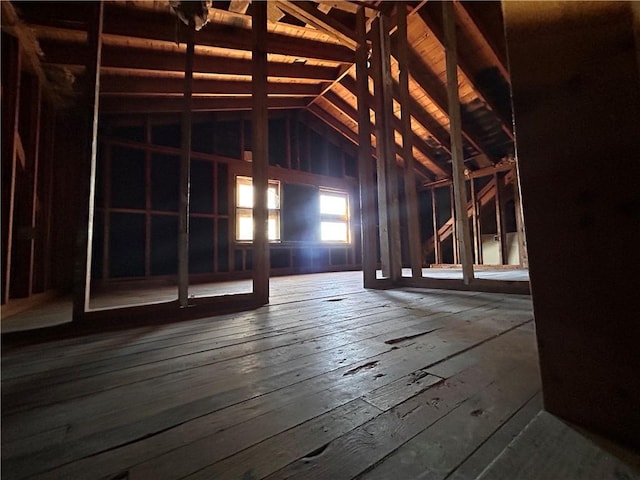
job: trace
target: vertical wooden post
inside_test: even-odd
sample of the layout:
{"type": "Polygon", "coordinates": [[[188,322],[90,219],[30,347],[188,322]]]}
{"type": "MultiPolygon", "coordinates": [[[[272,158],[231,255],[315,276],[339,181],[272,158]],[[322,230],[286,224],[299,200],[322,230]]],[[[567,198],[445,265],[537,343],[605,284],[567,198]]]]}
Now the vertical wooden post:
{"type": "MultiPolygon", "coordinates": [[[[371,33],[372,41],[372,52],[370,57],[371,69],[374,85],[374,110],[375,118],[376,156],[378,223],[378,231],[380,251],[380,263],[382,276],[386,278],[391,276],[391,269],[389,230],[390,232],[387,196],[387,175],[384,158],[385,154],[383,136],[384,127],[382,119],[383,103],[381,89],[382,78],[381,69],[380,24],[378,17],[372,24],[371,33]]],[[[363,98],[363,103],[367,101],[363,98]]]]}
{"type": "Polygon", "coordinates": [[[454,188],[453,184],[449,186],[450,200],[450,205],[452,225],[452,245],[453,263],[456,264],[460,263],[460,257],[459,253],[460,251],[458,241],[458,230],[456,210],[454,194],[454,188]]]}
{"type": "Polygon", "coordinates": [[[472,220],[475,263],[478,264],[482,264],[482,247],[480,223],[480,213],[478,207],[478,203],[476,195],[475,181],[474,178],[470,178],[471,195],[472,213],[472,220]]]}
{"type": "Polygon", "coordinates": [[[498,248],[498,252],[499,264],[504,265],[506,262],[505,247],[506,242],[505,242],[503,213],[502,202],[501,179],[497,173],[494,173],[493,180],[495,188],[495,209],[496,225],[497,231],[496,236],[499,243],[498,248]]]}
{"type": "Polygon", "coordinates": [[[95,202],[95,187],[98,139],[97,139],[100,83],[100,71],[102,47],[102,34],[104,11],[104,5],[103,1],[93,4],[92,16],[89,20],[88,39],[89,53],[85,74],[86,83],[84,103],[87,129],[84,140],[85,144],[84,152],[88,158],[88,162],[83,162],[84,167],[81,174],[84,183],[83,188],[78,197],[82,205],[80,209],[81,218],[78,224],[78,232],[76,242],[77,247],[74,270],[73,307],[73,321],[82,320],[89,306],[94,212],[95,202]]]}
{"type": "Polygon", "coordinates": [[[515,174],[513,180],[515,213],[517,234],[519,251],[519,264],[521,268],[528,268],[528,259],[526,241],[525,227],[523,219],[522,205],[520,191],[519,173],[517,167],[513,169],[515,174]]]}
{"type": "Polygon", "coordinates": [[[408,42],[407,37],[407,12],[406,5],[400,1],[396,6],[396,16],[398,28],[397,32],[399,43],[398,55],[400,96],[403,145],[405,198],[407,213],[408,241],[409,242],[410,264],[413,278],[422,277],[422,251],[421,247],[417,196],[412,145],[412,134],[410,110],[408,42]]]}
{"type": "Polygon", "coordinates": [[[375,215],[374,180],[372,160],[371,135],[371,126],[368,101],[369,93],[367,60],[368,61],[368,48],[366,40],[366,19],[363,6],[358,6],[356,21],[356,29],[358,45],[356,52],[356,69],[358,122],[358,166],[361,224],[363,283],[365,288],[371,288],[376,278],[376,224],[375,215]]]}
{"type": "Polygon", "coordinates": [[[103,241],[102,264],[102,278],[107,280],[110,276],[110,247],[109,242],[110,236],[111,202],[111,166],[113,155],[113,145],[109,142],[104,147],[103,155],[105,155],[103,169],[104,188],[103,197],[103,241]]]}
{"type": "Polygon", "coordinates": [[[181,141],[180,181],[179,198],[179,224],[178,247],[178,298],[180,307],[187,307],[189,303],[188,295],[189,277],[189,206],[190,184],[190,163],[191,143],[192,117],[191,113],[192,105],[193,63],[195,39],[195,25],[194,20],[190,18],[187,33],[183,102],[184,101],[182,116],[181,141]]]}
{"type": "Polygon", "coordinates": [[[253,216],[254,220],[253,263],[253,291],[260,303],[268,304],[269,292],[269,267],[270,269],[268,234],[268,120],[267,97],[267,55],[266,44],[267,22],[267,2],[254,2],[252,6],[252,74],[253,99],[252,112],[252,140],[253,156],[252,167],[254,198],[253,216]]]}
{"type": "Polygon", "coordinates": [[[376,136],[378,155],[378,198],[380,221],[381,251],[381,257],[383,265],[383,271],[393,282],[400,278],[402,266],[399,209],[398,174],[398,168],[395,156],[395,142],[392,124],[393,113],[392,80],[390,66],[390,41],[388,23],[386,15],[380,15],[373,24],[374,53],[373,57],[375,67],[374,72],[375,97],[378,101],[376,107],[376,136]],[[385,269],[385,260],[387,265],[385,269]]]}
{"type": "Polygon", "coordinates": [[[434,252],[435,262],[437,264],[442,264],[442,256],[440,239],[439,232],[437,210],[437,205],[435,192],[435,188],[431,188],[432,211],[433,229],[434,252]]]}
{"type": "Polygon", "coordinates": [[[18,39],[2,32],[2,53],[3,57],[2,80],[2,207],[2,257],[0,261],[2,265],[2,281],[1,304],[6,303],[9,298],[11,263],[11,247],[13,240],[13,224],[15,197],[16,170],[17,160],[16,141],[19,117],[19,101],[21,77],[21,64],[20,45],[18,39]]]}
{"type": "Polygon", "coordinates": [[[442,4],[445,36],[445,46],[447,81],[448,107],[449,111],[453,167],[453,183],[455,203],[457,229],[457,242],[459,247],[464,283],[468,284],[474,279],[467,211],[467,199],[464,172],[464,164],[462,148],[461,125],[461,118],[458,88],[457,65],[457,52],[454,15],[452,3],[445,0],[442,4]]]}

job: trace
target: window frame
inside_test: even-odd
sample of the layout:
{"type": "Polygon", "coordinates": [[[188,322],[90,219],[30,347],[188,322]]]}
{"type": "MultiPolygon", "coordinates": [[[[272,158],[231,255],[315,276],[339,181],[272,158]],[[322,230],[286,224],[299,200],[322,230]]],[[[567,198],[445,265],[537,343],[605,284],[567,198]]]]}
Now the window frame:
{"type": "Polygon", "coordinates": [[[319,187],[318,205],[319,211],[319,239],[321,243],[328,244],[332,243],[341,245],[350,244],[352,240],[351,230],[350,197],[347,191],[322,187],[319,187]],[[322,208],[322,196],[343,198],[345,202],[345,210],[344,214],[328,213],[323,213],[322,208]],[[330,223],[339,223],[345,225],[346,235],[346,239],[323,239],[323,223],[330,223]]]}
{"type": "MultiPolygon", "coordinates": [[[[253,196],[251,199],[251,206],[248,206],[250,202],[242,203],[240,197],[240,185],[250,185],[253,193],[252,177],[244,175],[236,175],[234,186],[235,230],[234,239],[236,243],[249,244],[253,243],[253,236],[255,229],[253,222],[253,196]],[[252,227],[251,238],[245,237],[241,239],[241,219],[246,219],[250,217],[252,227]]],[[[278,180],[268,179],[268,192],[275,190],[275,206],[272,208],[268,208],[268,222],[270,226],[272,219],[275,225],[274,230],[275,235],[273,238],[268,231],[269,236],[268,241],[271,243],[281,243],[281,182],[278,180]]]]}

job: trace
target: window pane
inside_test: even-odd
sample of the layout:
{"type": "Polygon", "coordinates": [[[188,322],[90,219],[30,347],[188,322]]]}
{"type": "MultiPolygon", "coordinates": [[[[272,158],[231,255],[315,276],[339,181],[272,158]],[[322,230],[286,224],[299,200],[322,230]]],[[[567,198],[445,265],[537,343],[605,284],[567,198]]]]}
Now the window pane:
{"type": "Polygon", "coordinates": [[[321,221],[321,241],[333,241],[348,242],[348,231],[346,222],[337,222],[321,221]]]}
{"type": "Polygon", "coordinates": [[[334,215],[347,216],[347,199],[346,195],[338,195],[320,194],[320,213],[324,215],[334,215]]]}
{"type": "Polygon", "coordinates": [[[242,210],[238,209],[236,222],[237,228],[237,239],[244,241],[249,241],[253,239],[253,225],[252,210],[242,210]]]}
{"type": "Polygon", "coordinates": [[[280,207],[279,203],[278,186],[280,185],[272,185],[270,184],[268,188],[268,208],[271,209],[279,209],[280,207]]]}
{"type": "Polygon", "coordinates": [[[251,183],[241,182],[239,177],[237,188],[237,206],[245,208],[253,208],[253,188],[251,183]]]}

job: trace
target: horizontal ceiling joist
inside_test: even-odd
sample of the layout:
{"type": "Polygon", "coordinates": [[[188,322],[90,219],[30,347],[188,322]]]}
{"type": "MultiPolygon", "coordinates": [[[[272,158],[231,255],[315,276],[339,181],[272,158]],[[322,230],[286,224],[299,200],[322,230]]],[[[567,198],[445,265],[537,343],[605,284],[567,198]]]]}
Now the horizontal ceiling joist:
{"type": "MultiPolygon", "coordinates": [[[[184,90],[184,80],[180,78],[139,77],[115,75],[102,75],[100,83],[100,93],[112,95],[135,95],[139,96],[152,95],[182,95],[184,90]]],[[[192,89],[193,95],[220,96],[251,96],[253,90],[251,81],[234,81],[199,79],[194,79],[192,89]]],[[[289,83],[269,82],[267,86],[267,94],[296,97],[312,97],[318,95],[321,87],[315,84],[301,83],[289,83]]]]}
{"type": "MultiPolygon", "coordinates": [[[[128,98],[107,96],[100,99],[100,113],[108,114],[125,113],[161,113],[182,112],[184,107],[184,98],[158,97],[142,98],[134,97],[128,98]]],[[[252,97],[229,97],[207,98],[193,97],[192,102],[192,111],[230,111],[251,110],[253,105],[252,97]]],[[[268,97],[267,102],[268,109],[298,109],[305,108],[311,98],[305,97],[268,97]]]]}
{"type": "MultiPolygon", "coordinates": [[[[116,46],[105,44],[102,50],[102,66],[134,71],[141,70],[183,72],[185,64],[185,54],[181,52],[152,50],[148,49],[116,46]]],[[[45,39],[39,41],[44,54],[43,63],[70,65],[84,65],[89,51],[87,46],[81,43],[45,39]]],[[[333,81],[339,74],[338,67],[329,67],[292,63],[270,62],[267,67],[267,75],[271,77],[303,79],[325,81],[333,81]]],[[[194,73],[202,73],[251,76],[251,60],[196,54],[194,60],[194,73]]]]}

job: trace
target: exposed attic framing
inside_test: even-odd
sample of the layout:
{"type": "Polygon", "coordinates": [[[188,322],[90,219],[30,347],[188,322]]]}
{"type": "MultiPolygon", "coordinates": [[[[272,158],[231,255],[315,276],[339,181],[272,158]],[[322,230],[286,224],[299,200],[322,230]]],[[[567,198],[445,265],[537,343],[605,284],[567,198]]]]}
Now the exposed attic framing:
{"type": "MultiPolygon", "coordinates": [[[[357,2],[295,2],[281,1],[268,3],[268,109],[308,109],[349,139],[354,140],[356,101],[353,79],[357,41],[354,30],[357,2]],[[283,14],[275,22],[274,9],[283,14]]],[[[173,14],[168,4],[114,1],[105,3],[103,60],[101,66],[101,110],[102,114],[131,112],[179,112],[181,105],[185,26],[173,14]]],[[[463,150],[467,169],[472,170],[495,163],[513,154],[509,112],[495,97],[508,95],[508,74],[495,45],[504,40],[488,36],[480,26],[486,18],[474,18],[474,6],[457,0],[454,5],[458,33],[463,40],[459,52],[460,95],[463,111],[463,150]],[[492,74],[499,91],[488,94],[483,80],[492,74]]],[[[426,182],[450,178],[450,151],[442,39],[442,21],[438,2],[417,2],[409,5],[408,22],[409,46],[408,50],[410,105],[413,151],[418,177],[426,182]]],[[[209,8],[208,23],[196,34],[193,107],[195,111],[246,110],[251,108],[250,55],[251,3],[235,2],[216,2],[209,8]]],[[[43,52],[42,62],[45,69],[62,68],[81,77],[87,56],[86,37],[87,4],[79,4],[63,10],[54,5],[15,2],[18,10],[35,35],[43,52]]],[[[396,143],[401,146],[401,130],[397,58],[397,25],[391,26],[392,69],[396,123],[396,143]]],[[[363,2],[368,30],[379,10],[393,8],[392,3],[363,2]]],[[[499,21],[499,8],[492,13],[499,21]]]]}

